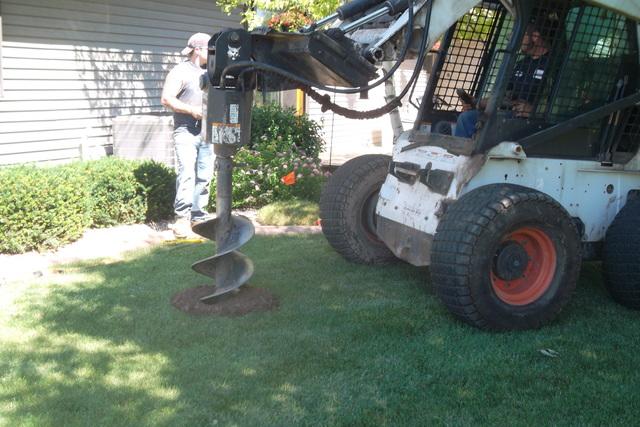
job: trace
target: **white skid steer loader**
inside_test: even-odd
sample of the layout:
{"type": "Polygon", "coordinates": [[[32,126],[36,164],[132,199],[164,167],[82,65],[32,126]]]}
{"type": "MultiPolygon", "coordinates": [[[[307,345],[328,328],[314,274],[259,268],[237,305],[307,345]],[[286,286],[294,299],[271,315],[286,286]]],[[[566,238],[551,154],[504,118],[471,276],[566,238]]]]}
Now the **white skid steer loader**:
{"type": "Polygon", "coordinates": [[[430,266],[432,285],[440,299],[455,316],[479,328],[497,330],[536,328],[554,318],[568,302],[578,279],[582,259],[603,258],[606,285],[615,300],[629,307],[640,309],[640,95],[639,38],[640,2],[525,1],[437,2],[434,3],[430,29],[441,41],[415,125],[396,140],[392,158],[376,154],[357,157],[342,165],[330,179],[321,201],[322,229],[331,245],[348,260],[363,263],[383,263],[398,258],[417,266],[430,266]],[[452,23],[436,11],[453,6],[469,7],[452,23]],[[441,35],[435,30],[434,19],[440,19],[448,26],[441,35]],[[536,38],[537,48],[526,45],[536,38]]]}
{"type": "Polygon", "coordinates": [[[254,264],[237,250],[254,234],[249,220],[231,215],[231,174],[236,148],[249,143],[252,92],[300,88],[327,107],[348,117],[365,119],[392,112],[413,86],[432,45],[436,56],[413,128],[399,135],[391,156],[367,155],[350,160],[336,171],[327,184],[320,203],[322,228],[329,243],[348,260],[370,264],[400,259],[418,266],[430,266],[432,287],[450,311],[465,322],[483,329],[502,330],[535,328],[553,319],[569,300],[576,285],[583,259],[603,259],[607,286],[614,299],[628,307],[640,308],[640,63],[639,43],[640,1],[544,0],[354,0],[300,33],[282,33],[266,29],[221,31],[209,43],[205,138],[214,145],[217,156],[217,217],[199,224],[193,230],[216,241],[218,253],[193,265],[194,270],[216,279],[216,291],[207,300],[242,286],[251,276],[254,264]],[[382,108],[367,112],[355,112],[331,103],[330,96],[317,93],[311,87],[342,93],[364,92],[387,81],[402,61],[414,54],[417,66],[405,89],[382,108]],[[385,75],[377,78],[384,62],[385,75]]]}

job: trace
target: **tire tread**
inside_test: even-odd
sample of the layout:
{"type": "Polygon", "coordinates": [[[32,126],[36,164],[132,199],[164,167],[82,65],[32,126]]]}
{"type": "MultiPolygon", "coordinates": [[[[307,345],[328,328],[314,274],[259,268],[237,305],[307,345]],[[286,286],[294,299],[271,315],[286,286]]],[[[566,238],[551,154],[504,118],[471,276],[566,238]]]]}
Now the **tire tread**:
{"type": "Polygon", "coordinates": [[[395,256],[383,243],[365,246],[362,241],[353,232],[354,225],[350,223],[348,215],[350,202],[357,196],[358,187],[367,179],[387,171],[390,160],[390,156],[371,154],[357,157],[350,160],[337,169],[327,184],[321,197],[320,206],[320,215],[323,234],[331,246],[346,259],[352,262],[367,264],[384,264],[396,260],[395,256]]]}
{"type": "Polygon", "coordinates": [[[620,304],[633,309],[640,309],[640,199],[628,201],[615,218],[606,233],[603,257],[603,270],[606,286],[613,299],[620,304]]]}
{"type": "MultiPolygon", "coordinates": [[[[553,199],[532,189],[511,185],[489,185],[470,192],[451,205],[441,220],[434,237],[431,259],[432,282],[438,296],[452,313],[465,322],[481,329],[502,330],[511,329],[497,324],[485,313],[481,313],[470,289],[471,272],[470,261],[476,244],[483,233],[491,232],[492,223],[500,215],[510,210],[513,206],[531,201],[543,203],[560,215],[567,215],[565,209],[553,199]]],[[[557,309],[539,320],[533,319],[529,326],[538,327],[558,314],[566,301],[556,305],[557,309]]],[[[567,301],[571,292],[566,292],[567,301]]],[[[575,287],[575,282],[568,285],[575,287]]],[[[575,250],[579,254],[579,247],[575,250]]]]}

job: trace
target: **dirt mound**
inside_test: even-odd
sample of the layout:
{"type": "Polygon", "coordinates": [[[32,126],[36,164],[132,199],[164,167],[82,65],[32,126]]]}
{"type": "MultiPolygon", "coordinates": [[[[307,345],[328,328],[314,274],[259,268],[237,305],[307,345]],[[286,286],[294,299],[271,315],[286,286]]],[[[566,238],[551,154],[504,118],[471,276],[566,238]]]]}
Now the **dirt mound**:
{"type": "Polygon", "coordinates": [[[244,285],[235,292],[231,292],[220,296],[209,303],[203,303],[199,299],[214,292],[214,286],[201,286],[183,290],[174,295],[171,300],[171,304],[177,309],[189,314],[198,315],[207,315],[231,317],[236,316],[241,316],[250,313],[268,311],[275,309],[280,305],[278,299],[267,290],[244,285]]]}

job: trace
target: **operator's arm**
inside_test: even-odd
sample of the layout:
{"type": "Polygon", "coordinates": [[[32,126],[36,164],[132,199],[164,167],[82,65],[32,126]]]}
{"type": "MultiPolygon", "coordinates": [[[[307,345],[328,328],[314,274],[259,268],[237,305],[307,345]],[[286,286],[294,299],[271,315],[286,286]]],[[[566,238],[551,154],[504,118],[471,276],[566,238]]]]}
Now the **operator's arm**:
{"type": "Polygon", "coordinates": [[[487,98],[483,98],[476,102],[477,101],[463,89],[459,88],[460,89],[456,89],[456,92],[459,97],[463,112],[475,109],[483,111],[486,107],[488,100],[487,98]]]}
{"type": "Polygon", "coordinates": [[[488,103],[488,98],[483,98],[474,104],[475,103],[468,103],[464,101],[461,100],[462,110],[463,111],[467,111],[471,110],[476,109],[480,111],[484,111],[486,109],[487,101],[488,103]]]}
{"type": "Polygon", "coordinates": [[[161,104],[175,112],[191,115],[199,121],[202,117],[202,112],[200,107],[196,107],[179,100],[177,97],[183,87],[183,83],[178,75],[173,70],[167,75],[163,88],[161,99],[161,104]]]}

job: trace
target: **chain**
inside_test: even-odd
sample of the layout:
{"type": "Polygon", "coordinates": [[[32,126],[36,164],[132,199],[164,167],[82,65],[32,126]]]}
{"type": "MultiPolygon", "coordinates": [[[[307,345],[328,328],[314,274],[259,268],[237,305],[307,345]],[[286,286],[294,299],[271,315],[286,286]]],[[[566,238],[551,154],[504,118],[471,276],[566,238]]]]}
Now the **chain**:
{"type": "Polygon", "coordinates": [[[398,98],[379,108],[366,111],[362,111],[354,110],[339,106],[331,101],[331,97],[327,94],[323,95],[308,86],[300,86],[299,88],[311,97],[315,101],[321,105],[321,111],[324,112],[330,110],[341,116],[351,119],[365,120],[377,118],[389,113],[402,105],[401,101],[398,98]]]}

